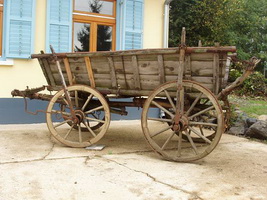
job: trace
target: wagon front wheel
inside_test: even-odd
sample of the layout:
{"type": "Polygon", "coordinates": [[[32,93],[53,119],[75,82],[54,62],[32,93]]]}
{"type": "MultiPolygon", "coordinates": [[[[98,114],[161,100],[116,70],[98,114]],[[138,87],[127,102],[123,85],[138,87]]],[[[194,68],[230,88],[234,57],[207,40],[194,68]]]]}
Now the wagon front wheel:
{"type": "Polygon", "coordinates": [[[162,85],[153,91],[146,101],[143,107],[141,122],[143,132],[147,141],[152,148],[165,159],[168,160],[180,162],[185,162],[197,160],[206,156],[216,147],[224,130],[224,126],[223,113],[219,103],[211,91],[196,82],[190,81],[182,81],[183,93],[181,93],[183,101],[181,102],[177,102],[177,82],[173,81],[162,85]],[[183,108],[183,112],[178,116],[179,124],[175,123],[177,117],[176,112],[177,108],[175,107],[180,104],[183,108]],[[166,117],[156,117],[151,114],[155,113],[155,109],[159,109],[161,113],[165,113],[166,117]]]}
{"type": "Polygon", "coordinates": [[[73,118],[71,112],[70,106],[67,100],[63,89],[55,94],[49,103],[46,116],[47,124],[48,128],[53,136],[59,141],[64,144],[71,147],[84,147],[89,146],[95,143],[101,139],[104,135],[109,127],[110,121],[110,110],[107,102],[101,93],[90,87],[81,85],[75,85],[67,88],[70,95],[71,102],[75,116],[75,121],[73,118]],[[94,129],[97,125],[98,129],[94,129]]]}

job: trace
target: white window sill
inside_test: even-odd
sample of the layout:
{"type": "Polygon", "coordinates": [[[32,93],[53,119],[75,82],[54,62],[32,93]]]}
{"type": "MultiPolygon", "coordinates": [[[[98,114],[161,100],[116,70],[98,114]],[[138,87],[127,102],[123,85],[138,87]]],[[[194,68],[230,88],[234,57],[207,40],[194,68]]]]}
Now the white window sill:
{"type": "Polygon", "coordinates": [[[14,65],[14,60],[12,59],[8,59],[4,60],[0,60],[0,65],[5,66],[10,66],[14,65]]]}

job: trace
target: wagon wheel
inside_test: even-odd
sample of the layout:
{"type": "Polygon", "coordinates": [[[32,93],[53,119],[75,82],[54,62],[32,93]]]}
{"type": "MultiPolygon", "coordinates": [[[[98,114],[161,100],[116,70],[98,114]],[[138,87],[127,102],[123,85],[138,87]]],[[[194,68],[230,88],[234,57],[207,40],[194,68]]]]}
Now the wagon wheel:
{"type": "Polygon", "coordinates": [[[75,147],[85,147],[95,143],[101,139],[104,135],[109,127],[110,121],[110,110],[108,105],[105,99],[99,92],[94,89],[87,86],[78,85],[74,85],[74,86],[67,87],[71,97],[71,101],[73,105],[76,118],[76,120],[73,120],[71,114],[68,103],[65,97],[64,90],[60,90],[60,91],[56,93],[49,103],[47,110],[46,118],[48,127],[53,136],[58,140],[64,144],[68,146],[75,147]],[[100,123],[103,126],[97,130],[93,130],[91,127],[99,126],[100,123]],[[94,112],[100,112],[104,116],[93,116],[94,112]],[[83,132],[82,128],[86,126],[87,132],[83,132]],[[62,108],[62,104],[65,104],[63,112],[62,108]]]}
{"type": "Polygon", "coordinates": [[[177,82],[173,81],[162,85],[153,91],[144,104],[142,114],[142,129],[146,139],[151,147],[166,160],[169,160],[183,162],[193,161],[202,158],[210,153],[217,145],[224,130],[224,125],[223,114],[219,103],[214,95],[209,90],[197,83],[192,81],[183,81],[184,96],[184,111],[179,121],[179,130],[174,125],[176,109],[176,97],[175,99],[177,88],[177,82]],[[169,115],[165,119],[159,118],[151,117],[150,112],[151,114],[156,107],[169,115]],[[185,140],[184,136],[188,137],[185,140]],[[204,141],[204,143],[198,143],[204,141]]]}

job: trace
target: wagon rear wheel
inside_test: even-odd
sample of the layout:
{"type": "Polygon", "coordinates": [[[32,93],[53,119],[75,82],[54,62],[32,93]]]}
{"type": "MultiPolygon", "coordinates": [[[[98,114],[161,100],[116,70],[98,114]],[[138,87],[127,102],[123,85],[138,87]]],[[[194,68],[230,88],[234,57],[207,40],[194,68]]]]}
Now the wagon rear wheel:
{"type": "Polygon", "coordinates": [[[52,135],[59,141],[64,144],[68,146],[75,147],[85,147],[95,143],[101,139],[106,132],[109,126],[110,122],[110,110],[108,105],[105,99],[99,92],[94,89],[87,86],[79,85],[74,85],[74,86],[67,87],[71,97],[71,101],[74,108],[74,112],[76,117],[76,121],[72,119],[71,114],[70,107],[65,97],[64,90],[62,90],[56,93],[49,103],[47,110],[46,118],[48,127],[52,135]],[[96,126],[98,128],[96,131],[96,126]],[[101,123],[101,127],[99,126],[101,123]],[[85,133],[85,129],[87,130],[85,133]]]}
{"type": "Polygon", "coordinates": [[[223,113],[219,103],[214,95],[209,90],[197,83],[192,81],[183,81],[183,87],[184,91],[183,98],[184,99],[183,103],[184,111],[179,120],[179,128],[175,127],[174,125],[176,110],[176,100],[177,82],[173,81],[162,85],[153,91],[146,101],[143,107],[142,118],[142,128],[146,139],[151,147],[166,160],[184,162],[193,161],[204,157],[210,153],[217,145],[224,130],[224,126],[223,113]],[[160,110],[161,112],[165,112],[167,116],[164,118],[156,117],[152,117],[151,114],[155,108],[160,110]]]}

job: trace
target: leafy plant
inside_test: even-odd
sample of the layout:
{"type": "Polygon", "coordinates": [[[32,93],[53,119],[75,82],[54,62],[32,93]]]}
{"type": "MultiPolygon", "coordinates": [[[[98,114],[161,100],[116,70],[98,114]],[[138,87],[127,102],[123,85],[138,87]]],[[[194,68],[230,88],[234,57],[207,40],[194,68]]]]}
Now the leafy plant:
{"type": "MultiPolygon", "coordinates": [[[[236,95],[243,96],[243,95],[253,97],[267,97],[267,79],[265,78],[264,77],[262,73],[256,71],[246,79],[242,85],[241,85],[238,90],[237,88],[234,92],[236,95]]],[[[234,80],[241,75],[241,72],[235,69],[230,71],[230,80],[232,81],[234,80]]]]}

